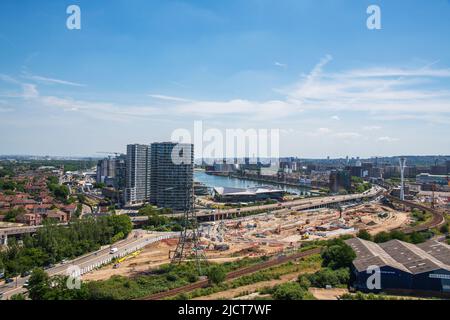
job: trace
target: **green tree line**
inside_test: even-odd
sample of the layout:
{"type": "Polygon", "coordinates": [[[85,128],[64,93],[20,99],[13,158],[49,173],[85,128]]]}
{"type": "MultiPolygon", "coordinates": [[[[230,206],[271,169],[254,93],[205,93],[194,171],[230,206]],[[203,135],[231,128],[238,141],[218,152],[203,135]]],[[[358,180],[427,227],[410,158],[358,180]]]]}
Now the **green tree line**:
{"type": "Polygon", "coordinates": [[[0,252],[0,270],[4,270],[7,277],[23,274],[37,267],[44,267],[59,262],[64,259],[71,259],[91,251],[98,250],[100,246],[110,244],[127,236],[132,231],[132,224],[129,216],[109,216],[77,220],[72,222],[67,226],[56,225],[51,223],[47,223],[33,236],[26,235],[23,240],[23,244],[19,244],[14,238],[10,238],[7,249],[0,252]]]}

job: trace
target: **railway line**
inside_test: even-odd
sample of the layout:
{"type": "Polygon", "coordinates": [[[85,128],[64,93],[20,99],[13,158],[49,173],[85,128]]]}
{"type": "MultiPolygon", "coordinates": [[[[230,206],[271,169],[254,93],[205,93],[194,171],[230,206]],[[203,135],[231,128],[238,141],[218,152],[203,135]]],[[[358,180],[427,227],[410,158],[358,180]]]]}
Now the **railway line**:
{"type": "MultiPolygon", "coordinates": [[[[320,253],[321,248],[315,248],[306,251],[297,253],[290,255],[283,255],[258,264],[230,272],[226,275],[226,280],[232,280],[248,274],[249,274],[265,269],[278,265],[286,263],[297,259],[304,258],[311,255],[320,253]]],[[[207,279],[184,286],[176,288],[166,291],[154,294],[137,300],[160,300],[166,298],[172,297],[179,294],[183,293],[187,293],[197,289],[206,287],[209,283],[207,279]]]]}
{"type": "Polygon", "coordinates": [[[388,194],[384,196],[386,196],[390,201],[399,203],[406,206],[407,206],[432,213],[432,219],[429,221],[419,225],[415,226],[408,226],[400,229],[403,233],[410,233],[428,230],[428,229],[438,227],[445,223],[445,218],[443,213],[435,209],[424,206],[420,204],[408,201],[404,201],[397,198],[388,194]]]}

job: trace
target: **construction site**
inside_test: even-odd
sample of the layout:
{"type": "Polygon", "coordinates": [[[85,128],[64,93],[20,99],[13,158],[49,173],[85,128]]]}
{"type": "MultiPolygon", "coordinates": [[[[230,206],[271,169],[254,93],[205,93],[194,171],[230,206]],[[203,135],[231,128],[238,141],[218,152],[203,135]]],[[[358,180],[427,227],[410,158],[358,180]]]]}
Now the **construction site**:
{"type": "MultiPolygon", "coordinates": [[[[300,247],[303,242],[321,239],[328,239],[347,234],[355,234],[362,229],[367,230],[370,234],[397,229],[411,222],[408,212],[398,211],[386,206],[373,202],[334,209],[326,208],[304,211],[298,211],[282,209],[262,214],[236,219],[203,223],[198,226],[199,241],[197,250],[201,250],[210,261],[219,263],[249,257],[254,257],[278,254],[300,247]]],[[[83,276],[84,280],[103,280],[115,275],[130,276],[144,273],[163,264],[170,263],[170,258],[177,246],[178,239],[174,238],[154,243],[112,265],[106,266],[83,276]]]]}

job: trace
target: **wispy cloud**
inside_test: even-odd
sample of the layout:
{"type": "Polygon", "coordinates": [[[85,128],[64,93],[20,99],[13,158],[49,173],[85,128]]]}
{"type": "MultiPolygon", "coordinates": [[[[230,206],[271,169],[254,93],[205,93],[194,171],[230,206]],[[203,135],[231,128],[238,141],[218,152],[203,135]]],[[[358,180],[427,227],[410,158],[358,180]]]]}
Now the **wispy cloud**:
{"type": "Polygon", "coordinates": [[[149,94],[148,96],[155,99],[170,101],[177,102],[190,102],[193,101],[188,99],[177,97],[164,95],[158,94],[149,94]]]}
{"type": "Polygon", "coordinates": [[[381,142],[385,142],[387,143],[399,141],[399,139],[398,138],[394,138],[387,136],[382,136],[384,137],[379,137],[377,140],[381,142]]]}
{"type": "Polygon", "coordinates": [[[336,133],[335,136],[339,138],[348,139],[353,139],[361,137],[361,134],[360,134],[356,132],[339,132],[341,133],[336,133]]]}
{"type": "Polygon", "coordinates": [[[37,82],[54,84],[65,85],[81,87],[87,86],[86,85],[74,82],[58,79],[46,77],[24,73],[22,77],[26,79],[35,81],[37,82]]]}
{"type": "MultiPolygon", "coordinates": [[[[244,121],[270,121],[276,119],[298,120],[304,112],[324,112],[334,111],[365,112],[368,117],[379,120],[412,119],[433,122],[443,122],[450,121],[450,91],[439,81],[450,77],[450,69],[437,69],[428,65],[422,68],[373,68],[349,70],[330,73],[326,72],[326,67],[334,58],[330,55],[326,55],[305,75],[296,83],[279,92],[283,95],[280,99],[258,101],[241,98],[226,100],[194,100],[176,96],[154,93],[148,95],[150,99],[146,105],[122,104],[99,101],[91,102],[72,98],[53,96],[40,96],[36,83],[26,83],[4,74],[0,74],[0,81],[21,86],[22,92],[16,96],[26,99],[34,99],[37,105],[51,106],[73,111],[82,111],[89,116],[102,113],[121,120],[125,117],[140,117],[158,115],[173,117],[183,117],[237,119],[244,121]]],[[[28,80],[75,85],[81,85],[72,82],[33,75],[27,75],[28,80]]],[[[359,137],[354,132],[339,133],[334,137],[349,138],[359,137]]],[[[362,131],[373,131],[381,129],[376,125],[362,127],[362,131]]],[[[331,119],[340,121],[339,115],[333,115],[331,119]]],[[[340,132],[337,127],[334,132],[340,132]]]]}
{"type": "Polygon", "coordinates": [[[300,103],[305,110],[336,110],[361,111],[383,113],[402,113],[406,112],[424,114],[436,112],[450,114],[450,91],[441,85],[439,79],[450,78],[450,69],[433,69],[429,67],[410,69],[391,68],[363,69],[344,71],[337,73],[324,73],[324,67],[331,61],[331,57],[325,57],[317,65],[310,74],[297,84],[283,91],[291,100],[300,103]]]}
{"type": "Polygon", "coordinates": [[[287,64],[276,61],[274,63],[275,66],[283,68],[287,68],[288,65],[287,64]]]}
{"type": "Polygon", "coordinates": [[[380,130],[383,128],[380,126],[364,126],[362,129],[366,131],[373,131],[380,130]]]}

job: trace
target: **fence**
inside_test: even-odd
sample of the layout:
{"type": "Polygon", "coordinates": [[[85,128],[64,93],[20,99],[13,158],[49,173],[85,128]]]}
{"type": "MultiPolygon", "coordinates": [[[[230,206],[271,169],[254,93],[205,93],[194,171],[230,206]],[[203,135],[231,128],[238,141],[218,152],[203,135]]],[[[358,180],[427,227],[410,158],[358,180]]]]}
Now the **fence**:
{"type": "Polygon", "coordinates": [[[84,267],[73,271],[71,274],[72,277],[78,277],[84,274],[111,263],[114,259],[121,258],[130,254],[148,245],[162,240],[179,237],[179,233],[172,233],[170,234],[162,235],[154,238],[150,238],[132,247],[115,254],[112,254],[106,258],[84,267]]]}

